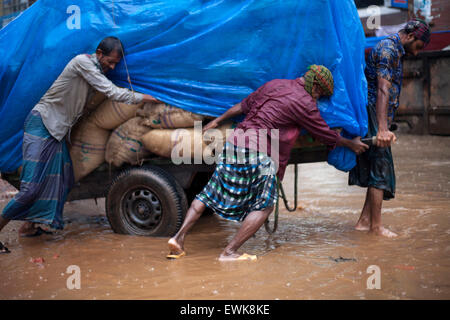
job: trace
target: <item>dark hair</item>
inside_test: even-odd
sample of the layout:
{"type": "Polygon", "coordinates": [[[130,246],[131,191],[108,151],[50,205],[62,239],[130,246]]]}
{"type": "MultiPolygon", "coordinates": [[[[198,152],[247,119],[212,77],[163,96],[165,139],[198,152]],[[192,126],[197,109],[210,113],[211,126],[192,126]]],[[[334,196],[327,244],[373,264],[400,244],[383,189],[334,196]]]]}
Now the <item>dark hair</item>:
{"type": "Polygon", "coordinates": [[[112,51],[116,51],[119,55],[121,57],[123,57],[124,51],[123,46],[120,40],[116,37],[111,36],[103,39],[100,43],[97,48],[97,50],[101,50],[104,55],[109,56],[112,51]]]}

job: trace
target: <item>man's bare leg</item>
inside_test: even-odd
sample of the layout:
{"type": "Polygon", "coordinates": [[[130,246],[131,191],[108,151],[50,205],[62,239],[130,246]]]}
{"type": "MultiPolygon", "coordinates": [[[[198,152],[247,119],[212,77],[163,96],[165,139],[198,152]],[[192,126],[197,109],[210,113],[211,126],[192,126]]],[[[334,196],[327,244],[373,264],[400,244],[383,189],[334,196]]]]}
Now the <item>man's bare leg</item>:
{"type": "Polygon", "coordinates": [[[393,232],[382,226],[381,219],[381,211],[383,199],[383,190],[372,187],[369,187],[368,190],[369,194],[370,212],[371,213],[370,220],[371,225],[370,228],[370,232],[375,234],[384,236],[389,237],[395,237],[398,235],[393,232]]]}
{"type": "Polygon", "coordinates": [[[355,224],[355,229],[359,231],[369,231],[370,229],[370,219],[371,213],[370,215],[371,207],[369,197],[369,187],[366,192],[366,195],[364,205],[362,210],[361,215],[356,225],[355,224]]]}
{"type": "Polygon", "coordinates": [[[193,226],[200,217],[204,211],[206,207],[204,203],[196,199],[195,198],[191,205],[186,214],[185,219],[180,229],[177,234],[168,241],[169,251],[170,249],[170,254],[178,255],[184,252],[184,240],[187,233],[193,226]]]}
{"type": "Polygon", "coordinates": [[[240,255],[236,252],[250,237],[256,233],[266,220],[272,211],[274,207],[269,207],[261,211],[254,211],[248,214],[244,220],[240,228],[236,234],[230,242],[225,248],[219,257],[219,261],[225,261],[236,260],[240,255]]]}

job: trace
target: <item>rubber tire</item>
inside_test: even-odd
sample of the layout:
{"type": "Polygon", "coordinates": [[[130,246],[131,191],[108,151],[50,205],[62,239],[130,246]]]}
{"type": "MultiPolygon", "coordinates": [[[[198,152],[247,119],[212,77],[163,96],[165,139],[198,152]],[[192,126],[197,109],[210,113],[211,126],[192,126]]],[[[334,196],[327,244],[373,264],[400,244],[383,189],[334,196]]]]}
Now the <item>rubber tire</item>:
{"type": "Polygon", "coordinates": [[[173,236],[180,228],[185,216],[188,206],[186,196],[183,189],[171,174],[156,166],[147,166],[143,167],[127,169],[120,173],[112,182],[105,200],[106,214],[109,222],[114,232],[121,234],[161,237],[173,236]],[[162,209],[162,217],[160,222],[155,228],[150,230],[131,224],[125,216],[122,204],[125,195],[134,188],[138,188],[141,186],[147,188],[159,199],[162,209]]]}

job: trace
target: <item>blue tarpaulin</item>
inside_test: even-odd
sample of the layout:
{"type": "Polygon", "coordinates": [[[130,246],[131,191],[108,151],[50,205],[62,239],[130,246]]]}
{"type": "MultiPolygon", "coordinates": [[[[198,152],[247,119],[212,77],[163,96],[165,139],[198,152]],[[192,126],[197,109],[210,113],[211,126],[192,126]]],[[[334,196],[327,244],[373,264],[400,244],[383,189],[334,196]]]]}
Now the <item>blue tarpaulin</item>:
{"type": "MultiPolygon", "coordinates": [[[[325,99],[319,103],[321,114],[331,127],[342,127],[348,136],[365,135],[367,131],[367,116],[366,112],[367,86],[364,74],[364,32],[353,0],[174,0],[168,1],[146,0],[39,0],[0,32],[0,172],[15,171],[21,164],[21,148],[24,120],[28,113],[45,93],[70,60],[77,54],[94,52],[101,39],[110,35],[118,36],[124,44],[127,64],[134,90],[151,95],[169,104],[204,115],[218,116],[266,82],[276,78],[295,78],[301,76],[310,64],[323,64],[332,71],[335,81],[335,93],[331,99],[325,99]]],[[[337,148],[329,155],[329,163],[342,170],[348,170],[355,165],[355,155],[347,149],[337,148]]],[[[109,76],[118,86],[129,87],[123,60],[109,76]]]]}
{"type": "Polygon", "coordinates": [[[375,47],[376,44],[387,37],[388,36],[381,36],[379,37],[370,37],[366,38],[365,48],[367,49],[371,49],[371,48],[375,47]]]}

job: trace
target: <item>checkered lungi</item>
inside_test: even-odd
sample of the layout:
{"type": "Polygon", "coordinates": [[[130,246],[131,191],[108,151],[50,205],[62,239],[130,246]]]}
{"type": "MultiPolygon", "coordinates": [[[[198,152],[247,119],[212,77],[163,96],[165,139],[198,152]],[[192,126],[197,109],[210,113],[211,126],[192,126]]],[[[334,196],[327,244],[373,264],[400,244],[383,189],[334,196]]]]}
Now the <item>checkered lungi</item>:
{"type": "Polygon", "coordinates": [[[230,220],[243,221],[250,212],[262,210],[275,204],[277,195],[277,185],[275,165],[273,160],[266,154],[235,146],[227,141],[222,153],[219,157],[219,161],[213,174],[210,180],[201,193],[195,197],[222,217],[230,220]]]}

